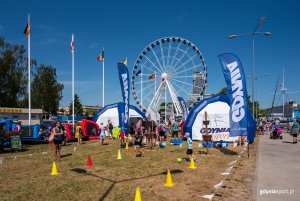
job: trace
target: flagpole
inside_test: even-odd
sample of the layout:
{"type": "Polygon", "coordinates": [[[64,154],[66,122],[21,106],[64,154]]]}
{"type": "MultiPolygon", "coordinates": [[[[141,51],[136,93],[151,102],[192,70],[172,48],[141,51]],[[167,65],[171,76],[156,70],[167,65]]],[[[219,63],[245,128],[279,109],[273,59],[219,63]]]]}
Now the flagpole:
{"type": "Polygon", "coordinates": [[[141,75],[140,73],[141,77],[140,75],[141,79],[141,90],[140,88],[141,92],[141,110],[143,110],[142,105],[143,107],[143,92],[142,87],[143,89],[142,78],[142,74],[143,76],[142,72],[142,68],[141,71],[141,75]]]}
{"type": "Polygon", "coordinates": [[[75,128],[74,119],[74,111],[75,113],[74,104],[74,48],[75,50],[74,45],[74,34],[72,34],[72,39],[73,47],[71,47],[72,49],[72,117],[73,131],[74,134],[74,126],[75,128]]]}
{"type": "MultiPolygon", "coordinates": [[[[104,96],[105,92],[104,94],[104,59],[105,61],[104,57],[103,60],[102,64],[103,70],[102,75],[103,73],[102,78],[102,87],[103,85],[102,94],[102,107],[106,106],[105,105],[104,100],[105,99],[104,96]]],[[[104,49],[103,50],[104,52],[104,49]]]]}
{"type": "Polygon", "coordinates": [[[29,123],[29,135],[31,135],[31,68],[30,64],[31,66],[30,58],[31,60],[30,55],[30,41],[31,37],[30,22],[30,12],[28,15],[28,24],[29,28],[28,41],[28,98],[29,118],[28,117],[29,123]]]}

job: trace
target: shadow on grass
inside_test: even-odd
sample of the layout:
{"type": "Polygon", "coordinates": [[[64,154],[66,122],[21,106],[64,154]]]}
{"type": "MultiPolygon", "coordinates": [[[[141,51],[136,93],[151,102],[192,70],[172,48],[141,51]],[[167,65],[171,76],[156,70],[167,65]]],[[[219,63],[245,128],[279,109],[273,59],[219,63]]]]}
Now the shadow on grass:
{"type": "Polygon", "coordinates": [[[221,147],[215,147],[215,149],[217,149],[223,153],[223,154],[230,155],[238,155],[238,153],[234,151],[228,149],[224,147],[220,148],[221,147]]]}
{"type": "MultiPolygon", "coordinates": [[[[113,189],[116,184],[120,183],[125,182],[142,179],[148,178],[160,175],[167,175],[167,171],[166,171],[159,173],[154,174],[145,176],[143,177],[138,177],[130,179],[118,180],[114,180],[99,176],[87,171],[86,169],[80,168],[74,168],[70,170],[76,173],[94,177],[108,181],[112,183],[105,193],[99,198],[99,201],[103,201],[113,189]]],[[[179,169],[174,169],[169,171],[171,172],[169,173],[174,174],[178,174],[183,173],[183,171],[179,169]]]]}
{"type": "Polygon", "coordinates": [[[207,155],[207,152],[205,151],[199,150],[201,151],[197,151],[199,152],[197,153],[202,155],[203,154],[207,155]]]}
{"type": "Polygon", "coordinates": [[[68,153],[68,154],[61,155],[60,157],[62,158],[70,156],[72,156],[72,153],[68,153]]]}
{"type": "Polygon", "coordinates": [[[20,153],[28,151],[28,149],[24,148],[21,150],[11,150],[11,148],[5,148],[7,147],[3,148],[0,148],[0,154],[16,153],[20,153]]]}

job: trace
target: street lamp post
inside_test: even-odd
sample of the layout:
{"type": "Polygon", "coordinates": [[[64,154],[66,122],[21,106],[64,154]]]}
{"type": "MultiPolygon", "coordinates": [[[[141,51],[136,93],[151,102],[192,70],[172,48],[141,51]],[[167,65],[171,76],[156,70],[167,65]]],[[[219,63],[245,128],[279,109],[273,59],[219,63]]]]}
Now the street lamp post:
{"type": "MultiPolygon", "coordinates": [[[[257,86],[258,79],[265,77],[270,76],[270,74],[265,74],[258,76],[254,77],[256,88],[256,97],[257,105],[258,103],[258,84],[257,86]]],[[[258,105],[257,106],[256,104],[255,111],[255,119],[257,119],[258,115],[258,105]]],[[[252,76],[246,76],[246,78],[252,78],[252,76]]],[[[253,114],[254,116],[254,113],[253,114]]]]}
{"type": "Polygon", "coordinates": [[[229,39],[233,39],[237,37],[247,35],[251,35],[252,37],[252,77],[252,108],[253,118],[255,118],[254,99],[254,89],[255,73],[254,68],[255,70],[254,59],[255,52],[254,49],[254,39],[256,34],[262,34],[266,36],[270,36],[272,34],[269,32],[257,32],[257,30],[259,27],[264,21],[266,17],[261,17],[258,22],[255,28],[252,32],[240,34],[236,34],[228,36],[229,39]]]}

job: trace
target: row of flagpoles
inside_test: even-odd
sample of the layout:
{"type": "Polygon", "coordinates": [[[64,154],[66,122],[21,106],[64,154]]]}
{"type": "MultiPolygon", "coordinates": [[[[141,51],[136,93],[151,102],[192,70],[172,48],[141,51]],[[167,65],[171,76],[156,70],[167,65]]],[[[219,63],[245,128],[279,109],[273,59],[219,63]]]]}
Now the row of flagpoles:
{"type": "MultiPolygon", "coordinates": [[[[31,76],[30,71],[31,73],[30,60],[30,37],[31,33],[30,28],[30,14],[28,14],[28,20],[24,33],[27,36],[28,40],[28,106],[29,112],[28,114],[29,126],[31,126],[31,76]]],[[[72,34],[71,44],[72,62],[72,122],[74,126],[74,115],[75,117],[74,110],[74,96],[75,92],[74,85],[74,55],[75,45],[74,38],[74,34],[72,34]]],[[[106,106],[104,101],[105,99],[104,82],[104,56],[104,48],[99,55],[97,57],[98,62],[102,61],[102,107],[106,106]]],[[[136,74],[137,75],[141,75],[141,97],[142,95],[142,73],[140,69],[136,74]]],[[[157,78],[156,77],[156,72],[153,72],[148,78],[149,80],[157,78]]],[[[127,57],[121,62],[127,66],[127,57]]],[[[29,131],[30,133],[30,128],[29,131]]]]}

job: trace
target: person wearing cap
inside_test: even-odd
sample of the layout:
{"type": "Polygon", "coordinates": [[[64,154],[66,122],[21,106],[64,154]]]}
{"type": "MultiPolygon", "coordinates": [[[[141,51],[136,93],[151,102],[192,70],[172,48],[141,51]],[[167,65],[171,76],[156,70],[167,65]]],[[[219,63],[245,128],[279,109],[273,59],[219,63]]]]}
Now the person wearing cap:
{"type": "Polygon", "coordinates": [[[190,160],[193,159],[195,162],[196,160],[196,159],[193,154],[192,141],[191,137],[190,139],[190,135],[189,133],[185,133],[185,136],[187,140],[187,152],[186,152],[190,160]]]}

